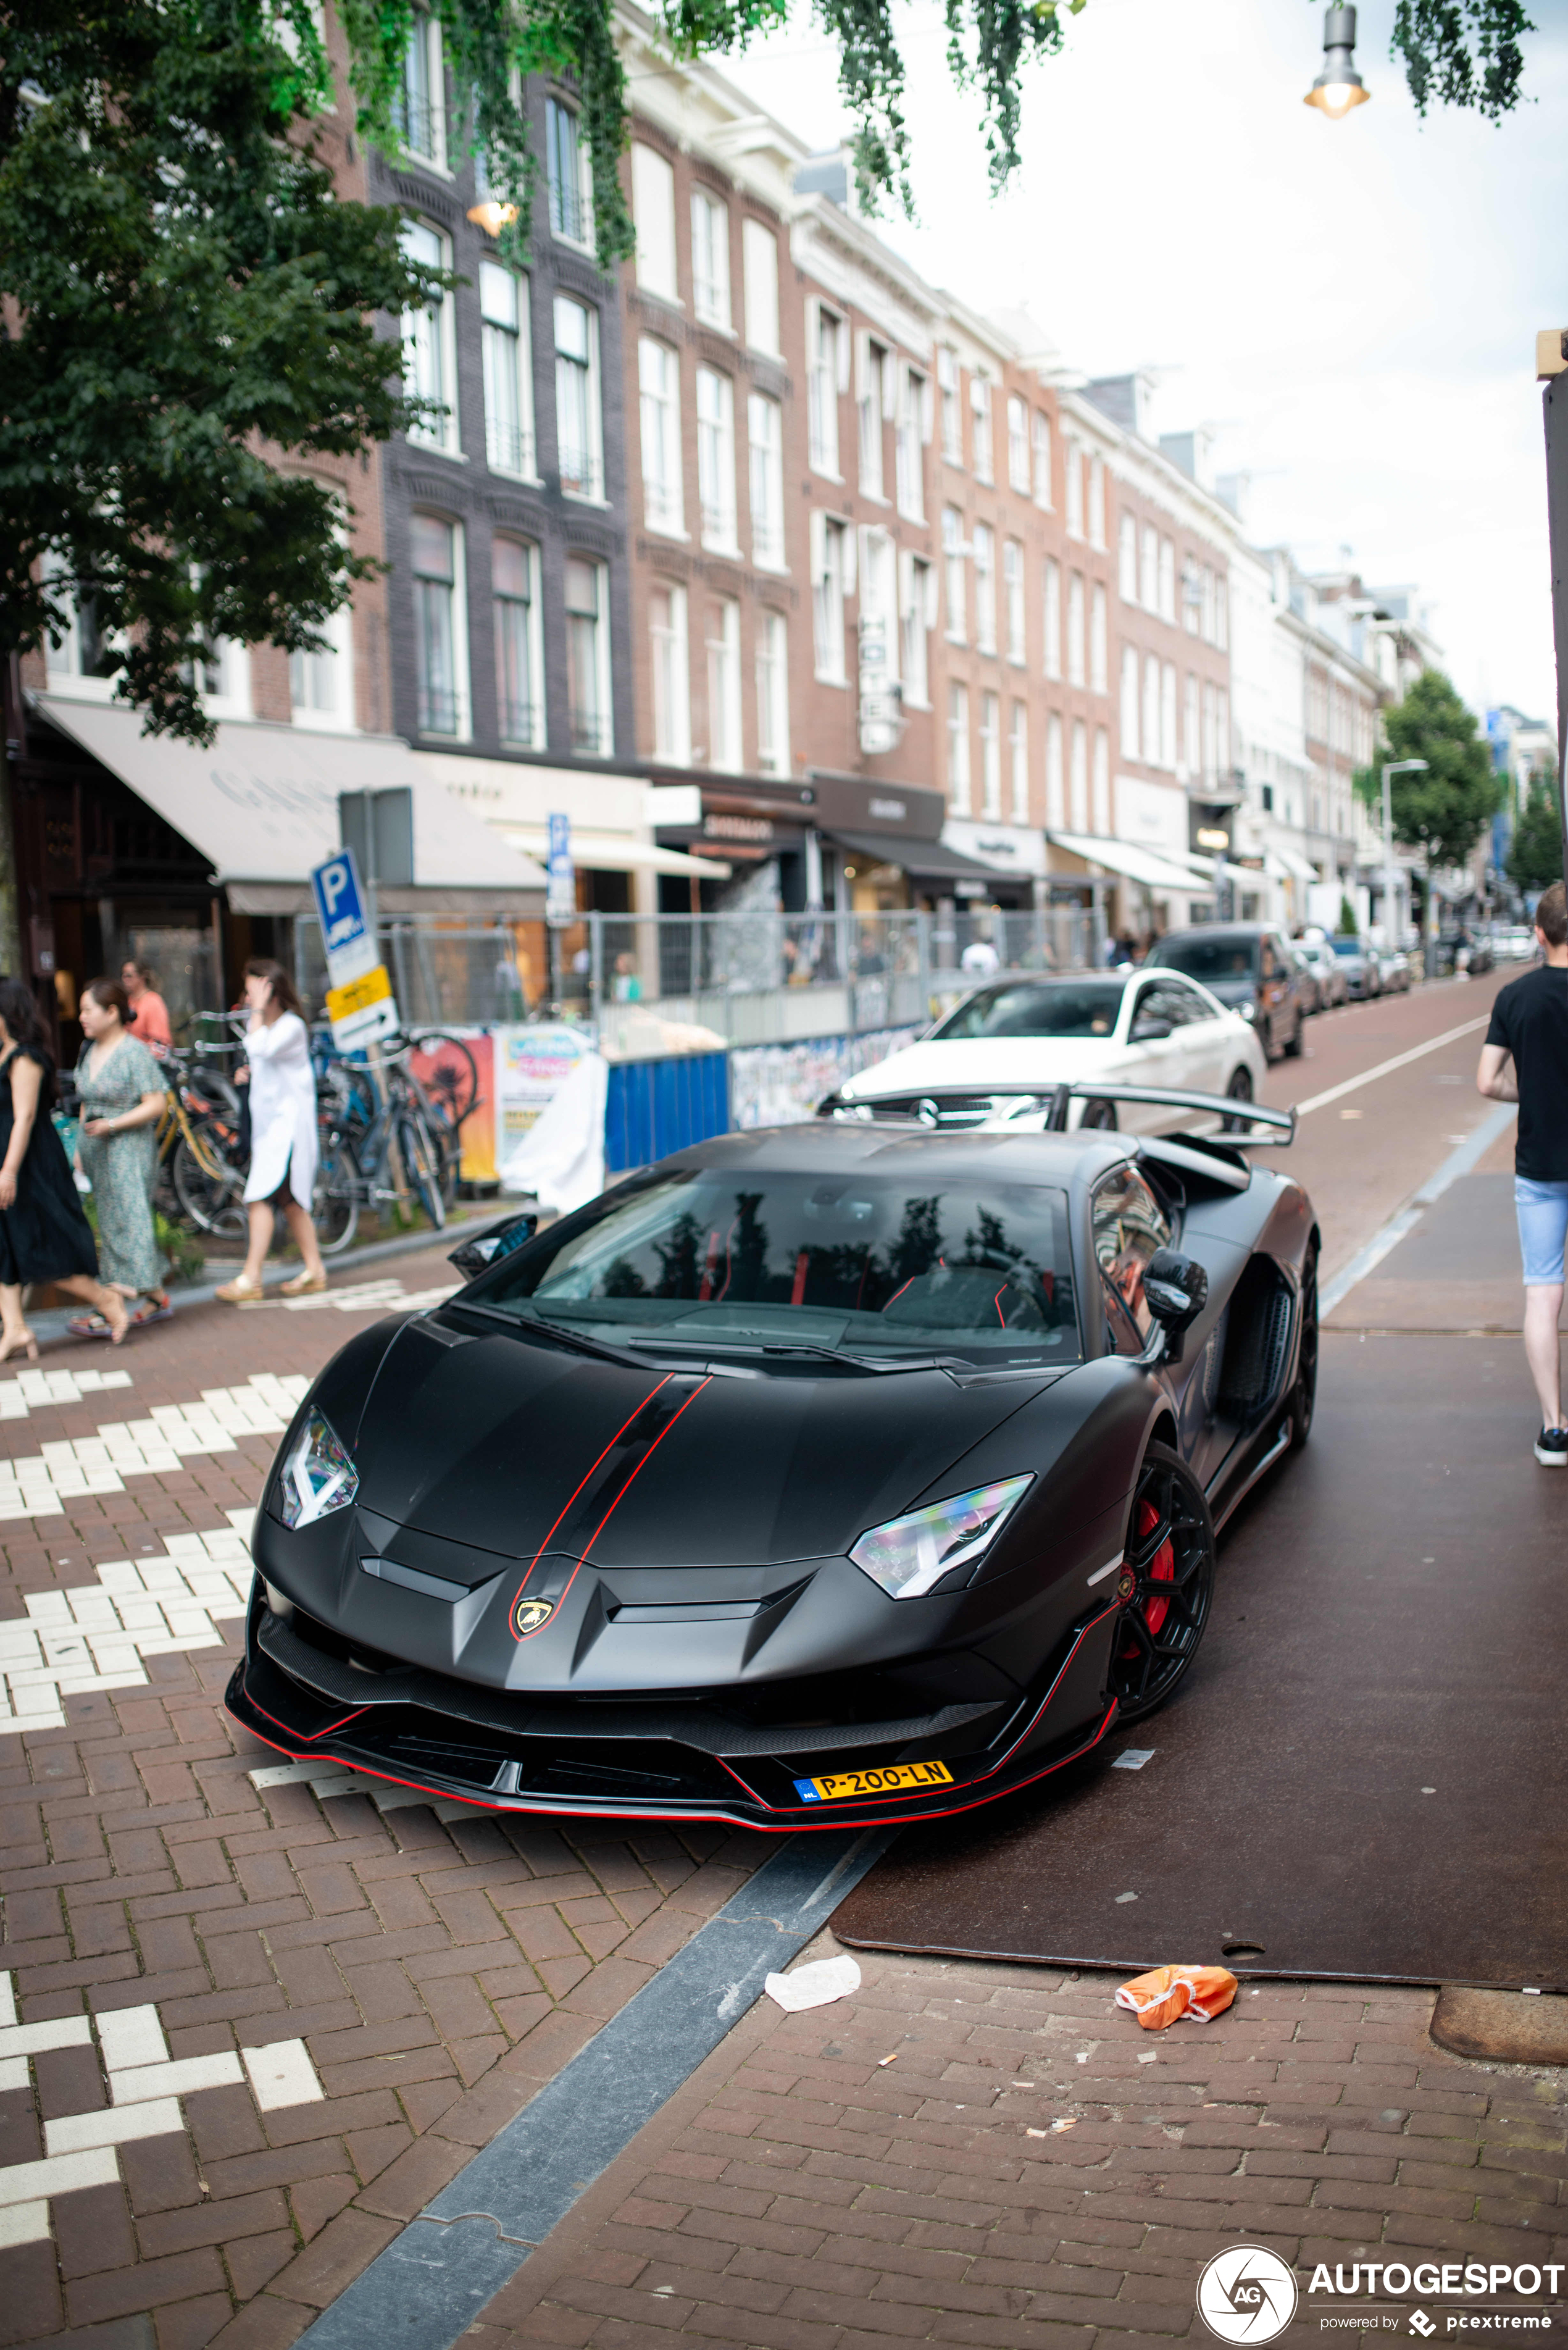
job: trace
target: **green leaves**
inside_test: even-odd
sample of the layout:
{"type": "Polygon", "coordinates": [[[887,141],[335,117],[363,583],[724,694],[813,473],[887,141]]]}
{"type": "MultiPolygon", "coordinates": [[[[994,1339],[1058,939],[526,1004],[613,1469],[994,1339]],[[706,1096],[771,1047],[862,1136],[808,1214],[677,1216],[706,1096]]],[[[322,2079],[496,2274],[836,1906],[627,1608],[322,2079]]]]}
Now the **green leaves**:
{"type": "Polygon", "coordinates": [[[1419,758],[1428,761],[1427,772],[1405,772],[1390,778],[1393,832],[1397,843],[1422,851],[1429,867],[1461,865],[1481,837],[1501,804],[1501,787],[1484,741],[1478,736],[1475,719],[1445,674],[1428,670],[1414,681],[1402,702],[1384,712],[1385,743],[1373,767],[1357,772],[1355,788],[1369,806],[1381,810],[1381,765],[1398,760],[1419,758]]]}
{"type": "Polygon", "coordinates": [[[1392,48],[1405,62],[1407,84],[1418,112],[1425,115],[1432,102],[1476,110],[1495,122],[1520,102],[1523,66],[1521,39],[1536,28],[1519,0],[1397,0],[1392,48]]]}
{"type": "Polygon", "coordinates": [[[377,331],[375,313],[400,312],[427,296],[431,279],[400,253],[398,213],[337,201],[331,178],[300,135],[322,64],[306,0],[118,0],[74,6],[38,0],[8,32],[0,71],[0,284],[16,306],[16,323],[0,343],[0,582],[9,645],[30,649],[66,632],[78,582],[123,650],[116,691],[145,707],[148,730],[210,740],[191,669],[219,636],[306,648],[373,562],[347,554],[342,512],[327,484],[306,471],[282,471],[266,443],[301,457],[353,455],[404,421],[398,347],[377,331]]]}
{"type": "Polygon", "coordinates": [[[1521,890],[1538,890],[1563,879],[1563,844],[1555,791],[1549,776],[1536,775],[1532,780],[1518,816],[1508,858],[1508,872],[1521,890]]]}

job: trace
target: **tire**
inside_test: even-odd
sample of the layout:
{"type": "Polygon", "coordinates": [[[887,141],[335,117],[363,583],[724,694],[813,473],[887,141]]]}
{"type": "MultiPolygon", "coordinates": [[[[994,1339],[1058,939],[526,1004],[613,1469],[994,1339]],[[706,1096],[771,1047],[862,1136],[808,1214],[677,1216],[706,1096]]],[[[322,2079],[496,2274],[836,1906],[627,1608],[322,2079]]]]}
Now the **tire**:
{"type": "Polygon", "coordinates": [[[1300,1294],[1302,1326],[1298,1359],[1298,1375],[1289,1398],[1293,1449],[1299,1450],[1307,1443],[1314,1414],[1319,1356],[1318,1251],[1315,1243],[1310,1242],[1303,1263],[1300,1294]]]}
{"type": "Polygon", "coordinates": [[[209,1234],[229,1236],[244,1232],[247,1222],[242,1202],[245,1177],[241,1170],[229,1167],[208,1141],[208,1147],[223,1171],[215,1176],[202,1166],[182,1133],[179,1138],[170,1163],[172,1192],[181,1213],[201,1231],[209,1234]]]}
{"type": "Polygon", "coordinates": [[[1094,1099],[1085,1103],[1080,1120],[1080,1130],[1117,1131],[1118,1128],[1117,1111],[1115,1103],[1101,1099],[1094,1099]]]}
{"type": "Polygon", "coordinates": [[[476,1062],[467,1041],[448,1033],[431,1029],[410,1037],[411,1048],[424,1057],[429,1065],[418,1081],[455,1133],[479,1100],[479,1080],[476,1062]]]}
{"type": "Polygon", "coordinates": [[[1283,1057],[1299,1057],[1303,1054],[1304,1024],[1303,1018],[1299,1011],[1292,1037],[1283,1047],[1283,1057]]]}
{"type": "Polygon", "coordinates": [[[396,1131],[397,1144],[408,1184],[434,1230],[443,1230],[447,1219],[441,1182],[441,1151],[422,1118],[408,1113],[398,1120],[396,1131]]]}
{"type": "Polygon", "coordinates": [[[1213,1523],[1200,1485],[1177,1452],[1155,1442],[1146,1451],[1130,1511],[1127,1547],[1116,1590],[1122,1601],[1107,1677],[1107,1690],[1118,1700],[1118,1724],[1140,1721],[1168,1700],[1189,1669],[1202,1638],[1212,1598],[1216,1557],[1213,1523]]]}
{"type": "MultiPolygon", "coordinates": [[[[1233,1072],[1226,1087],[1226,1098],[1251,1103],[1255,1097],[1251,1071],[1243,1066],[1233,1072]]],[[[1251,1126],[1251,1120],[1236,1118],[1225,1118],[1221,1123],[1221,1133],[1240,1134],[1251,1126]]]]}
{"type": "Polygon", "coordinates": [[[312,1201],[312,1222],[323,1257],[336,1255],[348,1247],[356,1235],[359,1208],[358,1187],[352,1158],[343,1143],[324,1146],[318,1165],[312,1201]]]}

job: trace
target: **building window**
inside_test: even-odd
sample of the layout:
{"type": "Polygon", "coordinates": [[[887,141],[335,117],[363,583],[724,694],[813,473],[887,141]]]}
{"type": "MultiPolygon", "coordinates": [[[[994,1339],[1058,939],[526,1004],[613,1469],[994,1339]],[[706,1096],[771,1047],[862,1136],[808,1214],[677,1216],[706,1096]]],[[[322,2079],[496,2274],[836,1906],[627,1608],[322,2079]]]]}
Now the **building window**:
{"type": "Polygon", "coordinates": [[[760,615],[755,663],[759,772],[783,777],[790,772],[788,707],[787,621],[782,614],[765,610],[760,615]]]}
{"type": "MultiPolygon", "coordinates": [[[[451,292],[441,292],[421,308],[403,314],[403,359],[405,388],[410,397],[433,405],[409,427],[409,442],[453,455],[459,452],[453,305],[451,292]]],[[[400,232],[400,244],[407,258],[433,269],[450,270],[452,264],[451,240],[424,222],[408,221],[400,232]]]]}
{"type": "Polygon", "coordinates": [[[1026,631],[1023,547],[1021,542],[1009,538],[1003,546],[1003,571],[1006,604],[1007,655],[1010,661],[1023,667],[1026,661],[1026,631]]]}
{"type": "Polygon", "coordinates": [[[1026,706],[1023,702],[1015,700],[1012,705],[1009,742],[1011,775],[1012,818],[1014,823],[1025,825],[1029,822],[1029,795],[1026,706]]]}
{"type": "Polygon", "coordinates": [[[909,555],[901,556],[900,655],[905,703],[929,705],[928,634],[930,622],[932,568],[927,562],[909,555]]]}
{"type": "Polygon", "coordinates": [[[394,120],[403,145],[411,156],[443,169],[446,162],[446,132],[441,26],[431,14],[414,13],[404,55],[400,87],[393,102],[394,120]]]}
{"type": "Polygon", "coordinates": [[[1080,834],[1088,831],[1089,826],[1086,728],[1082,722],[1074,722],[1071,741],[1071,772],[1070,776],[1072,828],[1080,834]]]}
{"type": "Polygon", "coordinates": [[[896,546],[886,530],[871,526],[861,531],[859,592],[859,668],[877,691],[898,676],[896,546]]]}
{"type": "Polygon", "coordinates": [[[561,488],[567,494],[597,499],[602,497],[603,477],[597,312],[574,299],[556,296],[554,305],[557,447],[561,488]]]}
{"type": "Polygon", "coordinates": [[[1196,674],[1189,671],[1185,687],[1183,762],[1189,775],[1195,775],[1200,768],[1201,755],[1199,680],[1196,674]]]}
{"type": "Polygon", "coordinates": [[[782,570],[785,566],[782,443],[782,411],[779,401],[766,395],[753,392],[748,399],[749,479],[753,561],[762,567],[782,570]]]}
{"type": "Polygon", "coordinates": [[[962,683],[949,682],[947,733],[947,777],[950,803],[953,814],[968,816],[971,806],[971,782],[968,691],[962,683]]]}
{"type": "Polygon", "coordinates": [[[994,477],[992,438],[992,395],[991,384],[981,376],[972,375],[971,380],[971,430],[973,470],[978,480],[989,484],[994,477]]]}
{"type": "Polygon", "coordinates": [[[1086,683],[1085,580],[1081,573],[1075,571],[1069,575],[1067,621],[1067,675],[1070,685],[1081,687],[1086,683]]]}
{"type": "Polygon", "coordinates": [[[994,534],[989,525],[976,524],[973,538],[975,585],[976,643],[981,651],[993,654],[997,648],[996,580],[994,534]]]}
{"type": "Polygon", "coordinates": [[[1172,625],[1176,623],[1176,574],[1174,544],[1170,539],[1165,537],[1159,544],[1158,605],[1160,618],[1172,625]]]}
{"type": "Polygon", "coordinates": [[[1068,536],[1080,539],[1084,536],[1083,452],[1075,442],[1067,442],[1064,452],[1065,484],[1065,527],[1068,536]]]}
{"type": "Polygon", "coordinates": [[[1122,650],[1119,723],[1121,754],[1125,759],[1137,760],[1140,754],[1138,660],[1136,649],[1125,644],[1122,650]]]}
{"type": "Polygon", "coordinates": [[[1135,605],[1137,600],[1137,533],[1135,519],[1130,514],[1122,513],[1118,526],[1118,592],[1123,602],[1135,605]]]}
{"type": "Polygon", "coordinates": [[[841,684],[845,681],[845,607],[847,526],[845,523],[814,513],[812,516],[813,554],[812,577],[815,660],[815,674],[822,681],[841,684]]]}
{"type": "Polygon", "coordinates": [[[858,479],[862,494],[880,500],[884,494],[883,432],[885,407],[885,379],[889,355],[882,345],[868,338],[861,338],[859,380],[857,388],[858,479]]]}
{"type": "Polygon", "coordinates": [[[691,754],[686,589],[673,583],[657,583],[649,595],[649,615],[654,757],[679,764],[689,764],[691,754]]]}
{"type": "Polygon", "coordinates": [[[1184,622],[1188,634],[1199,634],[1202,599],[1201,582],[1199,567],[1190,555],[1184,562],[1182,572],[1182,599],[1184,622]]]}
{"type": "Polygon", "coordinates": [[[1228,579],[1224,575],[1216,575],[1214,586],[1214,643],[1220,650],[1228,650],[1228,609],[1229,600],[1228,579]]]}
{"type": "Polygon", "coordinates": [[[1100,727],[1095,731],[1093,752],[1093,803],[1095,828],[1098,833],[1109,836],[1114,829],[1112,821],[1109,767],[1109,744],[1107,731],[1100,727]]]}
{"type": "Polygon", "coordinates": [[[1062,677],[1061,580],[1060,567],[1056,559],[1047,557],[1044,568],[1044,667],[1045,677],[1058,681],[1062,677]]]}
{"type": "Polygon", "coordinates": [[[591,162],[588,150],[580,142],[577,115],[552,97],[546,99],[546,164],[551,229],[555,234],[585,246],[592,243],[591,162]]]}
{"type": "Polygon", "coordinates": [[[1064,823],[1063,740],[1063,723],[1059,714],[1052,712],[1047,718],[1045,772],[1046,823],[1048,828],[1062,828],[1064,823]]]}
{"type": "Polygon", "coordinates": [[[664,344],[645,337],[639,344],[639,420],[645,522],[649,529],[684,536],[682,473],[679,403],[679,360],[676,353],[664,344]]]}
{"type": "Polygon", "coordinates": [[[607,573],[604,566],[583,557],[568,556],[566,565],[565,598],[566,619],[568,704],[571,749],[588,755],[609,756],[613,749],[610,686],[607,598],[607,573]]]}
{"type": "Polygon", "coordinates": [[[937,364],[940,401],[941,450],[944,460],[956,465],[962,464],[961,413],[960,400],[960,374],[956,353],[945,348],[939,350],[937,364]]]}
{"type": "Polygon", "coordinates": [[[492,469],[531,479],[535,474],[528,281],[493,263],[482,262],[479,269],[483,342],[483,367],[487,462],[492,469]]]}
{"type": "Polygon", "coordinates": [[[1139,599],[1145,609],[1152,613],[1158,609],[1158,536],[1154,527],[1147,524],[1142,527],[1139,587],[1139,599]]]}
{"type": "Polygon", "coordinates": [[[725,598],[708,602],[705,639],[708,702],[709,765],[719,772],[739,772],[742,766],[740,661],[740,608],[738,602],[725,598]]]}
{"type": "Polygon", "coordinates": [[[1104,586],[1096,581],[1092,588],[1089,650],[1089,683],[1092,691],[1104,695],[1108,690],[1107,596],[1104,586]]]}
{"type": "Polygon", "coordinates": [[[1031,459],[1027,404],[1020,396],[1010,395],[1007,401],[1008,480],[1012,490],[1025,496],[1031,493],[1031,459]]]}
{"type": "Polygon", "coordinates": [[[1106,546],[1104,463],[1096,453],[1089,458],[1088,465],[1088,534],[1091,544],[1101,550],[1106,546]]]}
{"type": "Polygon", "coordinates": [[[636,230],[636,281],[640,289],[673,304],[679,300],[675,216],[674,177],[671,164],[653,149],[640,142],[633,142],[631,152],[632,201],[636,230]]]}
{"type": "Polygon", "coordinates": [[[777,239],[772,230],[755,219],[742,221],[742,248],[745,340],[753,349],[775,358],[782,355],[780,350],[777,239]]]}
{"type": "Polygon", "coordinates": [[[218,718],[248,718],[252,715],[248,649],[228,638],[219,637],[210,641],[203,656],[182,666],[182,674],[197,689],[207,714],[218,718]]]}
{"type": "Polygon", "coordinates": [[[294,723],[312,727],[351,730],[354,725],[353,655],[350,609],[345,606],[320,625],[319,632],[325,641],[320,651],[292,651],[289,661],[291,712],[294,723]]]}
{"type": "Polygon", "coordinates": [[[537,625],[537,555],[531,546],[499,536],[493,541],[492,564],[498,730],[502,743],[529,749],[544,748],[542,669],[537,625]]]}
{"type": "Polygon", "coordinates": [[[731,553],[736,549],[735,469],[732,386],[730,378],[708,368],[697,369],[698,471],[701,536],[704,546],[731,553]]]}
{"type": "Polygon", "coordinates": [[[949,640],[960,644],[967,640],[967,600],[962,516],[957,508],[944,507],[942,516],[946,631],[949,640]]]}
{"type": "Polygon", "coordinates": [[[895,442],[896,499],[900,515],[918,522],[925,519],[923,494],[923,453],[926,404],[929,396],[927,378],[908,365],[901,368],[895,442]]]}
{"type": "Polygon", "coordinates": [[[1174,664],[1165,663],[1161,670],[1160,729],[1160,763],[1172,770],[1177,763],[1177,700],[1178,674],[1174,664]]]}
{"type": "Polygon", "coordinates": [[[815,306],[814,324],[808,320],[811,346],[808,355],[808,417],[809,459],[814,470],[838,479],[838,400],[841,377],[844,322],[819,304],[815,306]]]}
{"type": "Polygon", "coordinates": [[[1159,764],[1159,663],[1153,655],[1146,655],[1143,666],[1141,716],[1142,747],[1144,764],[1151,765],[1159,764]]]}
{"type": "Polygon", "coordinates": [[[989,820],[999,820],[1002,813],[1000,701],[995,693],[987,691],[981,694],[980,727],[982,787],[982,815],[989,820]]]}
{"type": "Polygon", "coordinates": [[[461,584],[462,534],[455,525],[432,516],[416,514],[410,517],[410,563],[415,616],[417,726],[420,733],[458,739],[467,733],[465,702],[462,668],[465,633],[462,625],[461,584]]]}
{"type": "Polygon", "coordinates": [[[726,331],[731,328],[729,219],[728,207],[707,190],[698,186],[691,194],[692,271],[693,309],[699,320],[726,331]]]}
{"type": "Polygon", "coordinates": [[[1048,511],[1054,504],[1052,473],[1052,432],[1049,419],[1042,411],[1034,411],[1033,421],[1033,496],[1037,505],[1048,511]]]}

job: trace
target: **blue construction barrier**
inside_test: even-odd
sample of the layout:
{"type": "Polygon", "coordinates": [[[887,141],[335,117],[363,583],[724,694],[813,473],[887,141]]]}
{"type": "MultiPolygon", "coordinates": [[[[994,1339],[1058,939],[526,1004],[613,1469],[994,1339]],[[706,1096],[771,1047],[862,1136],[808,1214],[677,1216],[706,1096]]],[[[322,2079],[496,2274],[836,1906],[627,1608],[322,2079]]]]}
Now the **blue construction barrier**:
{"type": "Polygon", "coordinates": [[[726,1132],[730,1125],[729,1055],[720,1053],[610,1064],[606,1114],[606,1175],[646,1165],[701,1140],[726,1132]]]}

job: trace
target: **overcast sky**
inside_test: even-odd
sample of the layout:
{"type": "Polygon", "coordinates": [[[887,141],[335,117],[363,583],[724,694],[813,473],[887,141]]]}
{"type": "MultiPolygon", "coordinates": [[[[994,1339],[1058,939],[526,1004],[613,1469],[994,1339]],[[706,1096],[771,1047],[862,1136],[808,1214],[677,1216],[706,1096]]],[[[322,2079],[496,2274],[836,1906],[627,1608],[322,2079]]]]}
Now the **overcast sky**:
{"type": "MultiPolygon", "coordinates": [[[[1068,24],[1064,54],[1030,69],[1025,84],[1023,173],[1006,199],[991,200],[974,103],[951,88],[936,0],[898,11],[908,64],[918,224],[885,222],[888,236],[926,276],[980,308],[1026,304],[1070,363],[1096,375],[1151,365],[1160,374],[1152,429],[1217,428],[1217,470],[1252,475],[1247,528],[1257,544],[1289,543],[1310,568],[1338,565],[1346,547],[1369,584],[1417,583],[1459,690],[1477,705],[1508,700],[1538,715],[1555,712],[1539,390],[1532,377],[1535,329],[1568,324],[1568,12],[1562,0],[1537,0],[1534,15],[1551,28],[1528,41],[1527,87],[1533,99],[1498,127],[1440,109],[1419,122],[1388,49],[1393,0],[1361,7],[1357,59],[1373,101],[1334,123],[1301,102],[1321,64],[1322,9],[1299,0],[1091,0],[1068,24]]],[[[833,50],[800,5],[788,29],[722,68],[815,148],[841,135],[833,50]]]]}

